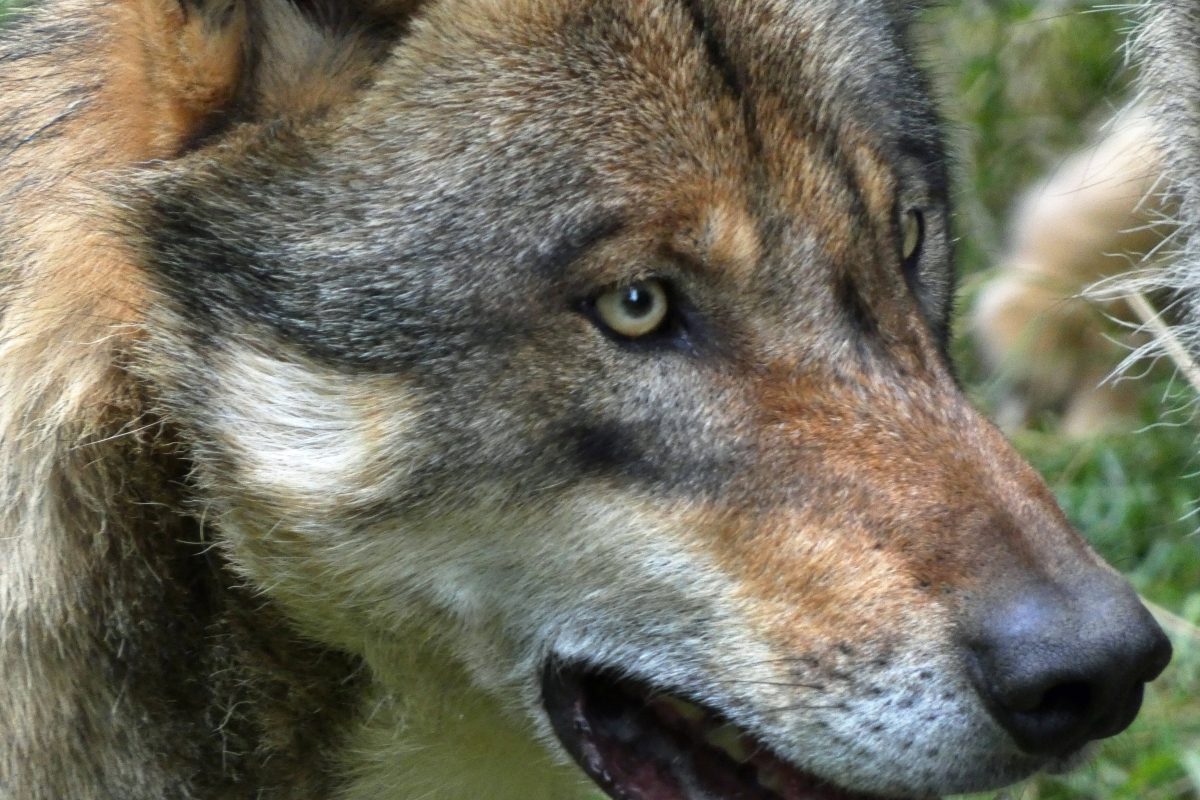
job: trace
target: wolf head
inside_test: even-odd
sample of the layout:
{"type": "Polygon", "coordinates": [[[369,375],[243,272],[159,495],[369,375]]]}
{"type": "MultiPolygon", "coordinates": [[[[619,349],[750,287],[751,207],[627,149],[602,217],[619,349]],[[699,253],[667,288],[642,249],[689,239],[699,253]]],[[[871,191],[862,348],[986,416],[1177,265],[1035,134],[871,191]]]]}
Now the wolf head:
{"type": "Polygon", "coordinates": [[[405,693],[407,652],[434,653],[563,759],[569,754],[613,798],[922,796],[996,787],[1068,762],[1087,742],[1125,728],[1170,648],[1131,590],[1086,547],[1035,474],[964,400],[946,359],[952,284],[945,159],[933,109],[907,51],[905,13],[887,2],[460,0],[429,5],[353,97],[329,113],[241,124],[132,191],[152,303],[134,368],[186,445],[206,519],[235,569],[280,606],[307,637],[363,657],[379,681],[405,693]]]}

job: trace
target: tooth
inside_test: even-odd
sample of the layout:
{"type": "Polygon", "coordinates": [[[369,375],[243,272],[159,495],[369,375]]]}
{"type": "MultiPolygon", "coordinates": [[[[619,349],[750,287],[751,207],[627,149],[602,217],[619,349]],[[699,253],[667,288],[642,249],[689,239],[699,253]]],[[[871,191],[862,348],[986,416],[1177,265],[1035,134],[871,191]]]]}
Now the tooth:
{"type": "Polygon", "coordinates": [[[664,696],[660,699],[681,716],[689,721],[698,722],[706,717],[706,713],[699,707],[680,698],[669,696],[664,696]]]}
{"type": "Polygon", "coordinates": [[[787,782],[785,777],[775,766],[766,766],[759,769],[757,776],[757,780],[762,787],[784,797],[787,790],[787,782]]]}
{"type": "Polygon", "coordinates": [[[706,741],[722,750],[738,763],[744,763],[752,755],[741,733],[733,725],[723,725],[706,732],[705,737],[706,741]]]}

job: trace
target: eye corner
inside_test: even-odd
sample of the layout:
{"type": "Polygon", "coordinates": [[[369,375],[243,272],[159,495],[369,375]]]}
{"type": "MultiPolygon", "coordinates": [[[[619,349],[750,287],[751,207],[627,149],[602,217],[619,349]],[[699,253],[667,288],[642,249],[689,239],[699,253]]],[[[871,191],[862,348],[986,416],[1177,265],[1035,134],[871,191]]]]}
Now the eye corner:
{"type": "Polygon", "coordinates": [[[899,224],[901,264],[905,274],[910,279],[914,278],[921,259],[926,237],[927,230],[926,213],[924,209],[916,206],[909,206],[900,212],[899,224]]]}

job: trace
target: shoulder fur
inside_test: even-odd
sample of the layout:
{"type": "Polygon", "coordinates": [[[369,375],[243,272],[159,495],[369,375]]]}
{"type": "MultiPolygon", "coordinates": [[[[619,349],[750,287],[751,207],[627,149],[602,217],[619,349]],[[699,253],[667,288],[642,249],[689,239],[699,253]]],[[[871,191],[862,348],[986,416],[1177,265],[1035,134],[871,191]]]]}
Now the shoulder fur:
{"type": "Polygon", "coordinates": [[[208,544],[186,488],[189,466],[172,445],[173,437],[148,411],[153,401],[125,370],[128,354],[138,344],[147,298],[139,266],[113,221],[122,215],[117,189],[140,171],[199,147],[214,130],[256,119],[317,113],[364,81],[381,42],[398,30],[413,3],[378,3],[366,25],[354,25],[339,3],[294,5],[286,0],[50,0],[21,15],[0,37],[0,502],[0,725],[7,742],[0,755],[0,797],[25,800],[109,796],[105,787],[124,787],[123,798],[245,797],[244,780],[313,797],[334,778],[311,743],[279,739],[278,731],[336,727],[352,704],[355,664],[299,641],[262,601],[250,598],[208,544]],[[218,775],[199,768],[212,762],[225,765],[218,775]],[[180,678],[203,673],[203,682],[180,678]]]}

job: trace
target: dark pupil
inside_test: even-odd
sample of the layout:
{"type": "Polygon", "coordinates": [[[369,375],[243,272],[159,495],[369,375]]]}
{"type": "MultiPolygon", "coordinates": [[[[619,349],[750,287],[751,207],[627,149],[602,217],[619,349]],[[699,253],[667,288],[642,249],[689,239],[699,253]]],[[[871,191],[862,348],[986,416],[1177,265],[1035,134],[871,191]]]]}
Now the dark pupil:
{"type": "Polygon", "coordinates": [[[649,314],[654,304],[654,298],[652,293],[639,286],[632,286],[626,289],[622,302],[622,306],[625,313],[634,318],[643,317],[649,314]]]}

